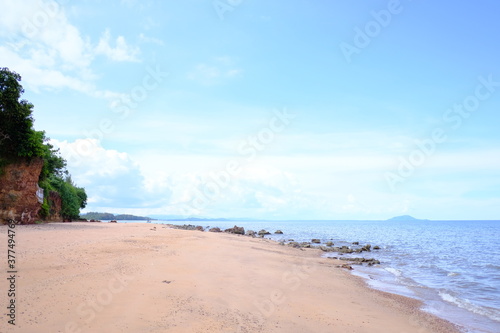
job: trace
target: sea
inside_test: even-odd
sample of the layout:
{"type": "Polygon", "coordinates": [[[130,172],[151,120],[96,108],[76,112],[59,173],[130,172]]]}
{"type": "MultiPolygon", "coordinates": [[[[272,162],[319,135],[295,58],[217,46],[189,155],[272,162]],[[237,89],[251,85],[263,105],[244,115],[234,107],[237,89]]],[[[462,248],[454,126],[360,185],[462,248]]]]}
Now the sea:
{"type": "MultiPolygon", "coordinates": [[[[350,245],[354,242],[379,246],[381,250],[374,250],[353,255],[378,259],[382,264],[371,266],[354,266],[353,274],[366,278],[367,284],[373,288],[414,298],[423,301],[423,310],[436,315],[460,326],[464,332],[500,333],[500,221],[329,221],[225,221],[166,222],[154,221],[154,223],[194,224],[225,229],[236,225],[255,231],[264,229],[273,233],[265,237],[278,241],[294,240],[300,242],[310,241],[314,238],[320,239],[324,243],[331,240],[337,246],[350,245]],[[277,230],[283,231],[282,235],[273,234],[277,230]]],[[[334,252],[325,252],[323,256],[339,256],[334,252]]]]}

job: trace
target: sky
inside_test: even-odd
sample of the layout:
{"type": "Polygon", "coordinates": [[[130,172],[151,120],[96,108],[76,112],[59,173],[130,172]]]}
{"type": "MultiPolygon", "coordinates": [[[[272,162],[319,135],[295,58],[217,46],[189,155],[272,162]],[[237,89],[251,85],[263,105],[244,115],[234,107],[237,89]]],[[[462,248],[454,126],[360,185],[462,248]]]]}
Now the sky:
{"type": "Polygon", "coordinates": [[[66,160],[74,183],[85,188],[89,197],[86,211],[149,215],[271,219],[386,219],[400,214],[429,219],[500,219],[500,26],[498,1],[339,1],[186,0],[140,1],[0,0],[0,65],[20,74],[25,91],[23,98],[34,104],[35,129],[44,131],[66,160]]]}

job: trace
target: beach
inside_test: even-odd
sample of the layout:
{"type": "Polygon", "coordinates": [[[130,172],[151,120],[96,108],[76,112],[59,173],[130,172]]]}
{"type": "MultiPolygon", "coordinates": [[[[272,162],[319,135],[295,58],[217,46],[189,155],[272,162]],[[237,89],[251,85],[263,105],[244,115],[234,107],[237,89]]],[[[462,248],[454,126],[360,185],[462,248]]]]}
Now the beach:
{"type": "MultiPolygon", "coordinates": [[[[367,288],[365,281],[341,267],[342,261],[321,257],[320,250],[287,247],[270,240],[230,234],[180,230],[161,225],[138,223],[53,223],[41,225],[16,225],[15,327],[7,322],[11,319],[6,315],[9,298],[4,291],[0,296],[2,312],[1,332],[352,332],[459,332],[451,323],[419,310],[421,303],[412,299],[367,288]]],[[[1,291],[9,289],[9,276],[6,272],[7,226],[0,226],[3,264],[0,286],[1,291]]]]}

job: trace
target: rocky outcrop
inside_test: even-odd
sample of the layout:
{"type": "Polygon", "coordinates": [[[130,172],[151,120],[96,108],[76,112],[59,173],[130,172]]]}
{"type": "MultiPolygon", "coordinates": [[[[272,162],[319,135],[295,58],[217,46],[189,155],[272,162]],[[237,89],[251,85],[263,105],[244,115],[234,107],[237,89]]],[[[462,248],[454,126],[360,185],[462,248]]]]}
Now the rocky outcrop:
{"type": "Polygon", "coordinates": [[[263,229],[259,231],[258,234],[260,236],[262,236],[271,234],[270,232],[264,229],[263,229]]]}
{"type": "Polygon", "coordinates": [[[210,232],[222,232],[220,228],[218,227],[212,227],[214,228],[210,228],[209,231],[210,232]]]}
{"type": "Polygon", "coordinates": [[[223,231],[225,232],[234,234],[238,234],[243,235],[245,234],[245,229],[243,227],[239,227],[235,225],[233,228],[230,228],[223,231]]]}
{"type": "Polygon", "coordinates": [[[193,230],[204,231],[204,228],[201,226],[197,226],[189,224],[190,225],[183,224],[185,225],[170,225],[172,228],[184,230],[193,230]]]}
{"type": "Polygon", "coordinates": [[[48,201],[50,205],[50,210],[48,218],[48,220],[53,221],[63,221],[62,217],[60,213],[62,209],[62,199],[58,192],[52,191],[50,191],[48,201]]]}
{"type": "Polygon", "coordinates": [[[255,237],[256,233],[256,232],[252,230],[248,230],[246,233],[247,236],[255,237]]]}
{"type": "Polygon", "coordinates": [[[278,230],[274,232],[276,233],[274,234],[282,234],[284,233],[280,230],[278,230]]]}
{"type": "Polygon", "coordinates": [[[10,219],[23,224],[32,224],[36,221],[43,202],[43,195],[40,201],[41,190],[38,185],[39,178],[43,165],[43,159],[36,158],[29,161],[23,160],[3,166],[0,176],[0,222],[4,223],[10,219]]]}
{"type": "Polygon", "coordinates": [[[361,264],[365,263],[369,266],[375,265],[376,264],[380,264],[380,261],[373,258],[368,259],[366,258],[345,258],[341,257],[340,260],[349,261],[354,263],[361,264]]]}

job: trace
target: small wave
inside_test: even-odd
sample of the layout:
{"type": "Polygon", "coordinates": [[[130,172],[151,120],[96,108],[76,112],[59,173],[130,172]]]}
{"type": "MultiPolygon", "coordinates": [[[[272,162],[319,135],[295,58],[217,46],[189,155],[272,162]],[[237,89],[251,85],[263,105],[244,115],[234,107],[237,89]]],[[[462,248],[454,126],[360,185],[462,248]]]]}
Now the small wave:
{"type": "Polygon", "coordinates": [[[397,277],[401,277],[402,273],[402,272],[396,269],[390,267],[386,267],[388,268],[385,268],[385,270],[397,277]]]}
{"type": "Polygon", "coordinates": [[[461,273],[451,272],[446,275],[450,277],[461,275],[459,274],[461,273]]]}
{"type": "Polygon", "coordinates": [[[474,305],[466,299],[461,299],[444,292],[439,292],[439,296],[445,301],[453,304],[461,308],[474,313],[484,316],[488,317],[496,321],[500,321],[500,311],[493,309],[486,308],[474,305]]]}
{"type": "Polygon", "coordinates": [[[486,267],[485,268],[493,269],[496,270],[500,270],[500,266],[492,264],[488,264],[484,266],[486,267]]]}

